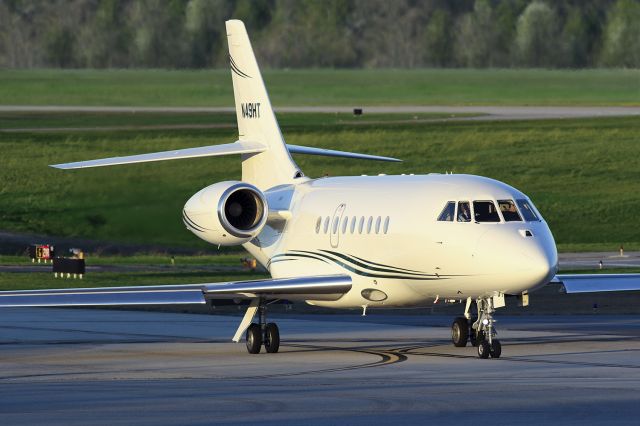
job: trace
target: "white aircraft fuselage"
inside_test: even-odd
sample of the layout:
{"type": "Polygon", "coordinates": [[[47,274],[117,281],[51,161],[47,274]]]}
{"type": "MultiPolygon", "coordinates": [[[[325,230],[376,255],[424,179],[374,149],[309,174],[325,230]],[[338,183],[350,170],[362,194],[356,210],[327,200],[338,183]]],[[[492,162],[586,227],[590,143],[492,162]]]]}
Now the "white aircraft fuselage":
{"type": "MultiPolygon", "coordinates": [[[[525,221],[522,212],[520,221],[506,222],[500,213],[498,222],[458,221],[457,217],[450,221],[439,221],[438,217],[448,202],[468,202],[473,209],[473,201],[490,201],[495,205],[501,200],[526,200],[532,206],[526,195],[509,185],[487,178],[469,175],[430,174],[424,175],[331,177],[315,179],[302,178],[300,183],[284,185],[265,191],[271,218],[277,212],[286,212],[287,220],[269,220],[257,237],[242,246],[269,270],[273,278],[300,277],[315,275],[348,274],[352,279],[352,289],[337,300],[306,300],[310,304],[335,308],[374,307],[402,307],[423,306],[436,300],[461,300],[496,295],[518,295],[547,284],[557,271],[557,252],[553,237],[546,223],[536,210],[539,220],[525,221]]],[[[197,193],[184,208],[198,227],[214,230],[215,226],[207,220],[216,213],[197,193]]],[[[203,232],[188,228],[201,238],[203,232]]]]}

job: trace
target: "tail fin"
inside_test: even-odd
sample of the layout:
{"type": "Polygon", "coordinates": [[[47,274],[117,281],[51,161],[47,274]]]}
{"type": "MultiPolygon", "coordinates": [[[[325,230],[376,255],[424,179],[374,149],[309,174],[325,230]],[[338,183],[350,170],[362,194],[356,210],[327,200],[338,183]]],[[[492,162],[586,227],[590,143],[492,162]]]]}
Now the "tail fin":
{"type": "Polygon", "coordinates": [[[226,26],[229,49],[229,55],[233,84],[239,135],[239,141],[249,141],[261,144],[267,148],[264,152],[247,154],[242,154],[242,180],[254,185],[263,190],[280,184],[290,183],[295,179],[304,175],[292,159],[285,143],[275,116],[249,39],[243,22],[238,20],[228,20],[226,26]]]}

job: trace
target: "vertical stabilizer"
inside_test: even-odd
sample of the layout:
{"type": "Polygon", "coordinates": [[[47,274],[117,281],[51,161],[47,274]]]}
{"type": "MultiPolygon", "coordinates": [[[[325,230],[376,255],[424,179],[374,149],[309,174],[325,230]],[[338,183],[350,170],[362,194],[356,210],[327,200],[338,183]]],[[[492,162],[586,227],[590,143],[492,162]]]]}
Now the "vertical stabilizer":
{"type": "Polygon", "coordinates": [[[273,111],[254,53],[243,22],[238,20],[228,20],[226,24],[229,49],[229,55],[233,84],[239,135],[239,140],[260,143],[268,148],[263,152],[242,155],[242,180],[254,185],[263,190],[282,184],[290,183],[303,174],[292,159],[286,146],[273,111]]]}

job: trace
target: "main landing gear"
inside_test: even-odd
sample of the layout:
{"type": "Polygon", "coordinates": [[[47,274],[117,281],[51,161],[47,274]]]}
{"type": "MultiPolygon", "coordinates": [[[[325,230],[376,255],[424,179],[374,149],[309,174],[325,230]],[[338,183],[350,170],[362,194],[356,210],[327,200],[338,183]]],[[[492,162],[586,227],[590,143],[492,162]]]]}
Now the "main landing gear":
{"type": "Polygon", "coordinates": [[[478,314],[477,318],[471,318],[470,310],[471,302],[471,298],[468,298],[465,310],[465,316],[456,318],[453,322],[451,328],[453,346],[460,347],[465,347],[470,340],[472,346],[477,347],[479,357],[485,359],[490,357],[498,359],[501,355],[501,346],[500,341],[496,338],[497,332],[494,326],[495,321],[492,316],[495,311],[492,297],[485,297],[476,300],[478,314]]]}
{"type": "Polygon", "coordinates": [[[246,344],[248,352],[252,354],[256,354],[260,353],[263,344],[267,353],[277,353],[280,345],[280,336],[278,326],[274,323],[266,323],[266,306],[262,304],[258,307],[259,319],[259,323],[253,323],[247,328],[246,335],[246,344]]]}
{"type": "Polygon", "coordinates": [[[267,323],[266,318],[267,307],[263,300],[259,299],[254,299],[249,306],[235,336],[232,341],[238,342],[244,330],[246,329],[246,343],[247,351],[252,354],[259,354],[263,345],[267,353],[277,353],[280,345],[280,336],[278,326],[274,323],[267,323]],[[252,322],[257,312],[259,323],[252,322]]]}

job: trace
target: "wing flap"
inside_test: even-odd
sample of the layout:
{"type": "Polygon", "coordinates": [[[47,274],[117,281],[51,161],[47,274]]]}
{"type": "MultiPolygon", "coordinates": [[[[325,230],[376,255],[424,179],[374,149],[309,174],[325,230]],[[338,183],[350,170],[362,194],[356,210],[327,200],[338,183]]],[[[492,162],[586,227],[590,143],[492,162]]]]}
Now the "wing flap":
{"type": "Polygon", "coordinates": [[[75,306],[97,306],[154,305],[204,304],[207,300],[220,299],[249,299],[258,297],[296,299],[304,300],[321,298],[336,299],[351,289],[351,278],[345,275],[332,275],[234,282],[154,286],[111,287],[97,288],[75,288],[35,290],[0,291],[0,307],[75,306]]]}
{"type": "Polygon", "coordinates": [[[636,290],[640,291],[640,274],[561,274],[555,276],[551,282],[563,284],[562,285],[566,293],[585,293],[615,291],[632,291],[636,290]]]}

